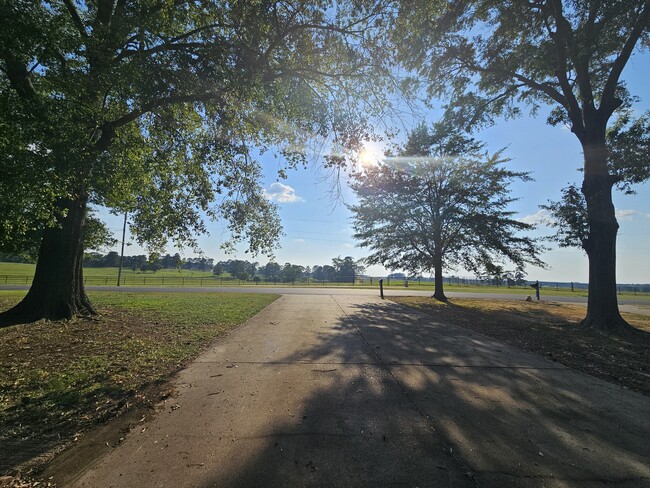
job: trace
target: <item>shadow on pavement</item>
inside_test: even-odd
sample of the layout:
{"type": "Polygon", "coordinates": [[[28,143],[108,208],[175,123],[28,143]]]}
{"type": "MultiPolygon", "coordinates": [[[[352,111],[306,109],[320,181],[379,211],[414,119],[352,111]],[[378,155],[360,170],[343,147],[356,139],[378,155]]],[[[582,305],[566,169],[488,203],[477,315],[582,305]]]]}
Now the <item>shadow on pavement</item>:
{"type": "MultiPolygon", "coordinates": [[[[319,387],[285,423],[275,425],[262,450],[243,462],[245,466],[227,486],[477,486],[545,486],[650,486],[650,426],[650,408],[646,397],[587,376],[464,329],[435,323],[431,317],[388,302],[356,304],[337,297],[345,313],[329,334],[319,334],[315,344],[277,362],[302,365],[304,381],[320,381],[319,387]]],[[[214,468],[215,481],[203,486],[217,486],[218,470],[214,468]]],[[[261,364],[259,368],[274,368],[274,364],[261,364]]]]}

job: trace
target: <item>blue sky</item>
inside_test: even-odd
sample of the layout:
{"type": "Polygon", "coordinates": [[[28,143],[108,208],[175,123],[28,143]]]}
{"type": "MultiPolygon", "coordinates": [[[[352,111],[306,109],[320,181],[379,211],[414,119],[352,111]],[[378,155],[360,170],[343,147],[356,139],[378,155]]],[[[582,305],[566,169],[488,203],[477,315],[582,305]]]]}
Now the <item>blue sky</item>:
{"type": "MultiPolygon", "coordinates": [[[[268,197],[278,204],[285,234],[281,241],[281,248],[276,253],[276,261],[282,264],[286,262],[307,266],[330,264],[332,258],[339,256],[365,257],[369,251],[357,247],[351,236],[351,214],[343,203],[355,201],[352,193],[346,186],[342,187],[343,202],[333,203],[328,191],[333,182],[315,160],[311,168],[290,171],[287,179],[277,181],[277,162],[270,154],[261,158],[265,173],[265,188],[268,197]]],[[[544,110],[535,117],[526,115],[518,119],[500,122],[478,134],[478,138],[486,143],[490,152],[506,147],[504,156],[511,158],[509,165],[512,169],[531,172],[535,182],[512,184],[513,194],[521,199],[511,208],[518,212],[519,218],[535,222],[539,210],[539,205],[559,198],[561,188],[572,182],[579,182],[582,176],[577,170],[582,164],[582,154],[577,138],[565,127],[546,126],[544,110]]],[[[620,283],[650,283],[650,199],[646,183],[636,187],[637,195],[628,196],[616,191],[614,199],[620,226],[618,245],[617,275],[620,283]]],[[[548,281],[588,281],[587,256],[579,250],[553,248],[541,256],[550,269],[528,268],[528,279],[548,281]]],[[[634,107],[638,114],[650,109],[650,53],[634,55],[622,75],[632,94],[642,98],[634,107]]],[[[206,255],[217,260],[234,258],[253,259],[242,252],[234,255],[226,255],[218,248],[225,238],[223,225],[215,223],[209,225],[211,235],[198,238],[200,245],[206,255]]],[[[121,218],[104,215],[117,238],[121,230],[121,218]]],[[[385,275],[386,271],[381,267],[373,266],[366,272],[376,276],[385,275]]],[[[126,249],[125,254],[147,253],[135,244],[126,249]]],[[[535,235],[542,236],[551,232],[541,226],[535,235]]],[[[445,273],[471,276],[462,270],[445,273]]],[[[254,259],[264,264],[268,258],[260,256],[254,259]]],[[[194,255],[186,249],[184,256],[194,255]]]]}

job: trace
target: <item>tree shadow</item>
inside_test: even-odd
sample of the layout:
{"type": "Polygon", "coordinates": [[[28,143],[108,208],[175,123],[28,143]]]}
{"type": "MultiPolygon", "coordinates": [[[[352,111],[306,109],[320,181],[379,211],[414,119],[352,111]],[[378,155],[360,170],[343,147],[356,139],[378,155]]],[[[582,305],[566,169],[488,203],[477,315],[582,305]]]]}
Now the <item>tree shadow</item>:
{"type": "MultiPolygon", "coordinates": [[[[542,356],[572,368],[645,394],[650,394],[650,383],[647,378],[650,373],[650,333],[640,328],[633,335],[619,334],[614,335],[581,328],[578,321],[570,320],[561,314],[557,314],[552,310],[563,305],[552,302],[543,302],[544,308],[540,308],[534,303],[528,308],[522,310],[519,303],[514,304],[507,301],[499,301],[499,309],[478,308],[451,301],[443,308],[429,302],[418,302],[411,305],[436,319],[463,327],[516,347],[542,356]]],[[[644,321],[638,323],[640,327],[646,326],[644,321]]]]}
{"type": "Polygon", "coordinates": [[[75,435],[93,426],[101,425],[128,410],[128,402],[133,399],[135,392],[125,392],[121,389],[109,386],[96,389],[91,393],[72,390],[45,393],[21,398],[21,404],[4,410],[1,417],[3,430],[0,434],[0,473],[10,473],[19,469],[23,471],[40,468],[59,452],[70,444],[75,435]],[[94,411],[93,418],[82,413],[94,411]],[[98,398],[104,399],[99,405],[98,398]]]}
{"type": "Polygon", "coordinates": [[[483,486],[536,486],[547,485],[596,486],[610,482],[640,486],[650,480],[650,447],[649,406],[646,397],[584,375],[540,357],[536,357],[467,329],[444,325],[419,312],[387,302],[356,303],[337,297],[344,312],[329,334],[320,334],[314,345],[258,368],[275,368],[280,375],[283,368],[303,368],[305,381],[319,381],[313,395],[302,399],[294,418],[277,424],[263,435],[264,448],[249,451],[245,439],[234,469],[222,471],[219,460],[207,468],[205,486],[476,486],[475,479],[483,486]]]}

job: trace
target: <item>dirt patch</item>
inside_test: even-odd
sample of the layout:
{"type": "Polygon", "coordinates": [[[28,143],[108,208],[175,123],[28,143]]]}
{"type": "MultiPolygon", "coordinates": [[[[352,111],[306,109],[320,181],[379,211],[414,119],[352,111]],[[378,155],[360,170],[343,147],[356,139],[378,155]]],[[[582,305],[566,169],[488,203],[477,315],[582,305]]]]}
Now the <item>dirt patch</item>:
{"type": "Polygon", "coordinates": [[[641,332],[635,337],[616,337],[590,331],[580,330],[576,327],[585,314],[585,306],[553,302],[532,302],[509,300],[469,299],[454,299],[446,304],[427,297],[390,297],[395,302],[415,308],[430,315],[441,322],[456,325],[475,331],[526,351],[540,355],[569,367],[646,395],[650,395],[650,316],[623,313],[624,318],[641,332]]]}
{"type": "MultiPolygon", "coordinates": [[[[102,304],[98,318],[54,322],[44,321],[0,329],[0,475],[9,486],[29,486],[30,478],[39,476],[44,465],[70,446],[84,444],[89,449],[77,449],[72,465],[81,462],[79,456],[91,458],[104,447],[119,442],[125,430],[153,412],[153,406],[171,395],[169,379],[216,339],[260,310],[278,296],[231,294],[226,296],[167,294],[129,297],[125,294],[97,295],[97,302],[118,301],[120,306],[102,304]],[[101,442],[93,437],[88,444],[88,432],[100,432],[101,442]],[[108,422],[119,417],[119,422],[108,422]]],[[[0,301],[0,311],[19,298],[10,297],[0,301]]],[[[40,478],[41,486],[47,486],[47,479],[40,478]]]]}
{"type": "Polygon", "coordinates": [[[88,429],[134,409],[149,408],[157,401],[165,379],[185,364],[180,353],[159,362],[154,361],[151,352],[155,345],[171,340],[168,328],[155,321],[119,309],[103,310],[107,315],[96,320],[78,320],[70,322],[41,322],[5,330],[0,346],[2,380],[0,384],[0,418],[2,429],[0,436],[0,471],[17,470],[26,473],[48,461],[70,443],[77,442],[88,429]]]}

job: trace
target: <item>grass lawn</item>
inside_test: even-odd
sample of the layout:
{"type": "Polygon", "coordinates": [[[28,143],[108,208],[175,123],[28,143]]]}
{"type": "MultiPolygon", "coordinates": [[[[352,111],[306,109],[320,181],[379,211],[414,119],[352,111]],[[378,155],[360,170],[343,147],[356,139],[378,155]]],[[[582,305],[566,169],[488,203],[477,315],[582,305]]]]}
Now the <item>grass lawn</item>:
{"type": "Polygon", "coordinates": [[[576,324],[585,316],[585,307],[574,304],[547,302],[527,302],[523,300],[453,299],[446,304],[426,297],[391,297],[392,301],[414,308],[432,316],[437,321],[467,328],[516,347],[548,358],[572,368],[650,396],[650,316],[622,313],[623,317],[632,325],[644,333],[632,337],[613,337],[598,333],[577,330],[576,324]]]}
{"type": "MultiPolygon", "coordinates": [[[[162,384],[217,337],[248,319],[276,299],[278,295],[218,293],[132,293],[90,292],[90,298],[102,314],[95,319],[60,322],[41,322],[0,329],[0,474],[69,441],[89,427],[121,413],[136,405],[153,404],[160,399],[162,384]]],[[[0,310],[5,310],[20,300],[25,291],[0,291],[0,310]]]]}

